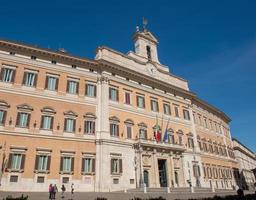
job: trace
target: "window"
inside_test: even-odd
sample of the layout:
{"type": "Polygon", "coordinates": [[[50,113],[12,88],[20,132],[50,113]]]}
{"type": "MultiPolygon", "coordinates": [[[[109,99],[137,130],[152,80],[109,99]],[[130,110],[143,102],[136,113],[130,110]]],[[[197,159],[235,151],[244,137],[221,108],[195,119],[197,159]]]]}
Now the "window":
{"type": "Polygon", "coordinates": [[[207,145],[204,141],[203,146],[203,148],[206,153],[208,150],[207,145]]]}
{"type": "Polygon", "coordinates": [[[137,96],[137,107],[141,108],[145,108],[145,100],[144,96],[137,96]]]}
{"type": "Polygon", "coordinates": [[[29,127],[30,117],[30,113],[20,112],[18,112],[17,117],[16,126],[23,128],[27,128],[29,127]]]}
{"type": "Polygon", "coordinates": [[[85,91],[86,96],[91,97],[96,97],[96,87],[97,89],[96,85],[92,84],[88,84],[90,83],[86,84],[86,93],[85,91]]]}
{"type": "Polygon", "coordinates": [[[163,106],[164,114],[169,115],[171,114],[170,105],[166,103],[164,103],[163,106]]]}
{"type": "Polygon", "coordinates": [[[87,134],[95,134],[95,121],[85,120],[84,129],[84,133],[87,134]]]}
{"type": "Polygon", "coordinates": [[[158,112],[159,111],[158,102],[157,100],[151,99],[151,110],[154,112],[158,112]]]}
{"type": "Polygon", "coordinates": [[[67,132],[75,132],[76,120],[72,118],[65,118],[64,131],[67,132]]]}
{"type": "Polygon", "coordinates": [[[201,116],[199,114],[198,117],[199,125],[202,125],[201,116]]]}
{"type": "Polygon", "coordinates": [[[63,177],[62,180],[63,185],[64,184],[68,184],[69,182],[69,177],[63,177]]]}
{"type": "Polygon", "coordinates": [[[111,174],[121,174],[122,172],[122,159],[120,158],[111,158],[111,174]]]}
{"type": "Polygon", "coordinates": [[[110,135],[116,137],[120,136],[119,135],[119,123],[120,121],[117,117],[113,116],[109,118],[110,122],[110,135]]]}
{"type": "Polygon", "coordinates": [[[219,154],[218,146],[215,146],[215,153],[218,154],[219,154]]]}
{"type": "Polygon", "coordinates": [[[129,104],[131,104],[131,96],[130,92],[125,92],[125,104],[131,105],[129,104]]]}
{"type": "Polygon", "coordinates": [[[175,141],[174,134],[175,133],[171,132],[169,134],[169,143],[174,144],[175,144],[175,141]]]}
{"type": "Polygon", "coordinates": [[[95,158],[86,157],[82,159],[82,172],[86,174],[90,174],[95,172],[95,158]]]}
{"type": "Polygon", "coordinates": [[[38,176],[37,179],[37,183],[44,183],[45,179],[45,177],[43,176],[38,176]]]}
{"type": "Polygon", "coordinates": [[[72,94],[78,94],[79,85],[78,81],[72,80],[68,80],[67,83],[67,93],[72,94]]]}
{"type": "Polygon", "coordinates": [[[10,68],[2,68],[0,76],[1,76],[1,81],[5,82],[10,83],[14,82],[15,74],[15,70],[10,68]]]}
{"type": "Polygon", "coordinates": [[[188,147],[190,148],[194,148],[194,141],[192,137],[188,137],[188,147]]]}
{"type": "Polygon", "coordinates": [[[213,148],[212,144],[209,144],[209,147],[210,153],[213,153],[213,148]]]}
{"type": "Polygon", "coordinates": [[[119,179],[118,178],[114,178],[113,180],[113,184],[119,184],[119,179]]]}
{"type": "Polygon", "coordinates": [[[52,130],[53,126],[53,116],[51,116],[43,115],[41,119],[41,129],[50,130],[52,130]]]}
{"type": "Polygon", "coordinates": [[[202,144],[200,140],[198,140],[198,145],[201,151],[202,150],[203,150],[202,144]]]}
{"type": "Polygon", "coordinates": [[[207,118],[204,118],[204,123],[206,128],[208,128],[207,118]]]}
{"type": "Polygon", "coordinates": [[[200,169],[199,165],[193,165],[193,171],[194,177],[200,177],[200,169]]]}
{"type": "Polygon", "coordinates": [[[17,182],[18,182],[18,176],[16,175],[11,175],[10,178],[10,182],[14,182],[12,183],[17,182]]]}
{"type": "Polygon", "coordinates": [[[4,110],[0,110],[0,125],[4,125],[5,124],[6,116],[6,111],[4,110]]]}
{"type": "Polygon", "coordinates": [[[150,46],[147,45],[146,47],[148,60],[151,60],[151,50],[150,46]]]}
{"type": "Polygon", "coordinates": [[[117,88],[114,88],[110,87],[109,90],[109,99],[113,101],[118,101],[119,99],[119,93],[117,88]]]}
{"type": "Polygon", "coordinates": [[[49,76],[46,76],[45,89],[52,91],[57,91],[58,89],[58,85],[59,79],[57,77],[51,76],[47,75],[49,76]]]}
{"type": "Polygon", "coordinates": [[[139,128],[139,139],[147,139],[147,125],[143,122],[142,122],[138,124],[139,128]]]}
{"type": "Polygon", "coordinates": [[[175,111],[175,117],[179,117],[179,110],[177,106],[174,107],[175,111]]]}
{"type": "Polygon", "coordinates": [[[50,169],[50,165],[51,157],[48,155],[36,155],[35,170],[40,172],[44,172],[50,169]]]}
{"type": "Polygon", "coordinates": [[[26,154],[16,153],[10,153],[8,163],[8,169],[10,169],[12,171],[19,171],[24,169],[25,155],[26,154]]]}
{"type": "Polygon", "coordinates": [[[115,123],[110,123],[110,134],[111,136],[115,136],[118,137],[119,135],[119,125],[115,123]]]}
{"type": "Polygon", "coordinates": [[[61,158],[61,162],[60,171],[63,173],[70,173],[74,171],[74,157],[66,156],[62,156],[61,158]]]}
{"type": "Polygon", "coordinates": [[[126,125],[126,128],[127,138],[130,139],[132,138],[132,126],[130,125],[126,125]]]}
{"type": "Polygon", "coordinates": [[[179,144],[180,145],[182,145],[182,135],[180,135],[178,136],[179,144]]]}
{"type": "Polygon", "coordinates": [[[37,78],[37,74],[34,72],[25,72],[23,78],[23,85],[30,87],[34,87],[36,86],[37,78]]]}
{"type": "Polygon", "coordinates": [[[184,109],[183,111],[183,115],[185,120],[190,120],[190,118],[189,111],[184,109]]]}

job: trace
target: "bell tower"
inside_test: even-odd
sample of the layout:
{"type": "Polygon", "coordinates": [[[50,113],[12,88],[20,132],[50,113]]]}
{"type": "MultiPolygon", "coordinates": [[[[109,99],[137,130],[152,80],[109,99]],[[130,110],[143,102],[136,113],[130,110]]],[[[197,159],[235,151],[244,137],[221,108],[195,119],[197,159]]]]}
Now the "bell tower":
{"type": "Polygon", "coordinates": [[[133,37],[135,46],[135,54],[144,58],[148,59],[149,62],[154,62],[159,63],[157,52],[157,50],[158,40],[154,37],[152,33],[148,31],[146,27],[147,23],[147,22],[144,18],[143,21],[143,29],[144,30],[140,31],[138,26],[136,29],[137,29],[133,37]]]}

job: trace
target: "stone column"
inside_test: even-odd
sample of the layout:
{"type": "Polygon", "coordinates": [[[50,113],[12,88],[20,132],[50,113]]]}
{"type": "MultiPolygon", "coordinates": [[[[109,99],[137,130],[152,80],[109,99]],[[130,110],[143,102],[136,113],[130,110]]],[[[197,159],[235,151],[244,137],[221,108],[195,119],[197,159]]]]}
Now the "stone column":
{"type": "Polygon", "coordinates": [[[95,191],[100,192],[104,189],[102,184],[104,180],[103,163],[105,163],[104,160],[102,145],[103,145],[102,140],[102,139],[109,138],[109,119],[108,121],[109,115],[109,105],[108,107],[109,101],[108,93],[109,87],[109,83],[108,78],[101,75],[101,76],[98,77],[97,82],[97,104],[96,111],[97,115],[96,124],[96,164],[95,191]]]}
{"type": "Polygon", "coordinates": [[[182,154],[180,157],[180,162],[181,166],[180,170],[181,168],[181,176],[182,174],[181,178],[181,182],[180,180],[181,185],[180,186],[182,185],[184,188],[186,186],[185,177],[185,171],[183,170],[187,169],[185,167],[185,162],[184,157],[182,154]]]}
{"type": "Polygon", "coordinates": [[[174,168],[173,153],[174,152],[170,152],[169,157],[169,163],[170,173],[168,173],[169,178],[169,182],[167,183],[169,183],[169,187],[173,187],[174,185],[175,180],[173,179],[175,179],[174,168]]]}
{"type": "Polygon", "coordinates": [[[155,149],[153,149],[153,180],[154,180],[153,184],[154,182],[153,186],[156,187],[160,187],[159,178],[158,165],[158,161],[156,156],[157,152],[157,150],[155,149]]]}

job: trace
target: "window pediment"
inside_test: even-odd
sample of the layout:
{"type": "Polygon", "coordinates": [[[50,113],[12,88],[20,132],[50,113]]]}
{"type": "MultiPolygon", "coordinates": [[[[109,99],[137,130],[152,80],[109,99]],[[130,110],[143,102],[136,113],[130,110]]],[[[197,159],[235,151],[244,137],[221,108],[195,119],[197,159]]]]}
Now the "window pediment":
{"type": "Polygon", "coordinates": [[[10,106],[6,101],[2,100],[0,100],[0,108],[5,109],[9,108],[10,106]]]}
{"type": "Polygon", "coordinates": [[[130,119],[127,119],[123,122],[126,124],[134,125],[134,121],[130,119]]]}
{"type": "Polygon", "coordinates": [[[94,113],[88,112],[84,115],[84,118],[89,119],[94,119],[95,120],[96,119],[96,115],[94,113]]]}
{"type": "Polygon", "coordinates": [[[20,104],[22,105],[18,105],[17,108],[17,109],[25,111],[31,111],[29,112],[33,111],[33,107],[27,104],[20,104]]]}
{"type": "Polygon", "coordinates": [[[171,128],[169,128],[168,131],[168,133],[174,133],[174,130],[171,128]]]}
{"type": "Polygon", "coordinates": [[[180,129],[175,133],[183,135],[184,134],[182,130],[180,129]]]}
{"type": "Polygon", "coordinates": [[[147,128],[147,125],[143,122],[141,122],[137,125],[141,128],[147,128]]]}
{"type": "Polygon", "coordinates": [[[109,119],[110,121],[117,122],[118,122],[119,124],[120,120],[119,118],[115,116],[111,116],[109,119]]]}
{"type": "Polygon", "coordinates": [[[70,110],[65,112],[64,113],[65,116],[77,117],[78,116],[77,113],[74,112],[70,110]]]}
{"type": "Polygon", "coordinates": [[[53,108],[49,107],[45,107],[41,109],[41,112],[46,113],[52,114],[56,114],[56,112],[53,108]]]}
{"type": "Polygon", "coordinates": [[[190,132],[186,134],[188,135],[186,136],[193,137],[193,133],[190,132]]]}

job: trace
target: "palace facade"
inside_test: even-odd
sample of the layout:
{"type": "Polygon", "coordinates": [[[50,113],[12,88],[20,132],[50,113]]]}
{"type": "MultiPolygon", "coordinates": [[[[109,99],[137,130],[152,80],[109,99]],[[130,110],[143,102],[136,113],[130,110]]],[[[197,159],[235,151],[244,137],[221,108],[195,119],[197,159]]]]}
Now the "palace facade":
{"type": "Polygon", "coordinates": [[[0,160],[2,169],[0,190],[7,191],[47,191],[50,183],[59,185],[64,184],[70,189],[70,183],[74,183],[76,191],[115,191],[136,188],[146,185],[148,187],[207,187],[223,189],[230,189],[236,185],[234,174],[238,169],[238,164],[234,157],[233,146],[229,127],[230,119],[225,113],[197,97],[197,95],[189,90],[187,81],[172,74],[167,67],[159,62],[157,51],[158,40],[148,30],[136,30],[133,36],[135,50],[124,54],[104,46],[97,48],[95,60],[73,56],[62,50],[56,51],[4,40],[0,40],[0,160]]]}

